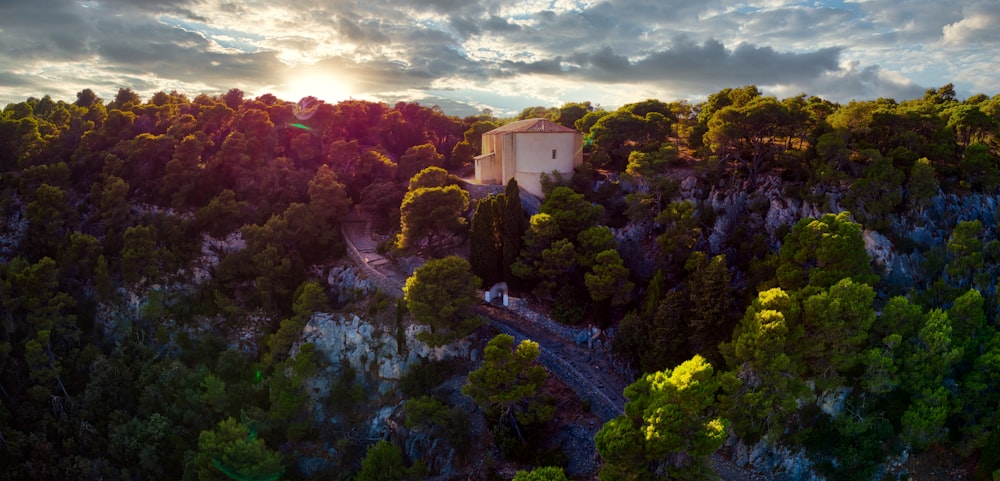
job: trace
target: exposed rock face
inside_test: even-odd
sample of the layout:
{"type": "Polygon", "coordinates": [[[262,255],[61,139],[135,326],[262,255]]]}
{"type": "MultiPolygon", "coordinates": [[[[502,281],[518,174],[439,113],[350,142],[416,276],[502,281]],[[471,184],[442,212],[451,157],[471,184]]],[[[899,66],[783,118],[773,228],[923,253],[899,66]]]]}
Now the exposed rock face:
{"type": "Polygon", "coordinates": [[[350,301],[359,297],[366,297],[374,293],[376,289],[370,280],[359,274],[357,267],[350,265],[344,266],[336,266],[332,267],[326,277],[327,284],[331,287],[332,294],[336,299],[338,305],[342,305],[350,301]]]}
{"type": "MultiPolygon", "coordinates": [[[[455,343],[434,348],[416,339],[418,333],[427,330],[426,326],[412,325],[406,326],[403,333],[404,345],[400,347],[395,333],[380,328],[353,315],[348,316],[326,313],[317,313],[312,316],[303,330],[302,343],[314,343],[317,353],[329,359],[333,375],[340,375],[341,363],[345,363],[357,372],[359,380],[367,386],[374,387],[381,395],[395,389],[395,384],[405,373],[408,367],[424,359],[435,361],[469,357],[471,344],[468,340],[461,340],[455,343]]],[[[299,343],[292,350],[293,355],[298,352],[299,343]]]]}
{"type": "MultiPolygon", "coordinates": [[[[761,176],[752,190],[747,190],[748,184],[744,181],[738,186],[715,187],[708,194],[704,203],[718,214],[709,236],[709,245],[713,253],[720,252],[723,244],[730,236],[738,225],[749,226],[758,226],[766,232],[772,246],[781,245],[779,235],[783,226],[791,226],[804,217],[819,217],[831,211],[827,209],[828,205],[834,206],[834,214],[840,210],[836,205],[837,196],[829,193],[824,197],[826,205],[819,205],[796,198],[788,198],[785,192],[786,183],[777,176],[761,176]]],[[[815,193],[818,198],[820,193],[815,193]]]]}
{"type": "Polygon", "coordinates": [[[428,330],[426,326],[408,325],[399,332],[366,321],[355,315],[316,313],[309,320],[303,331],[301,341],[292,348],[291,355],[297,355],[302,343],[314,343],[317,354],[327,360],[327,368],[306,382],[307,391],[312,398],[317,422],[332,422],[322,410],[323,401],[330,393],[332,381],[339,378],[346,367],[354,370],[358,380],[374,398],[368,400],[366,411],[369,415],[363,435],[367,439],[399,439],[405,451],[412,459],[424,459],[431,470],[444,476],[454,473],[456,459],[454,449],[441,440],[426,433],[412,432],[404,427],[404,405],[396,394],[397,384],[411,366],[423,360],[438,361],[454,359],[469,359],[473,343],[467,339],[439,347],[430,347],[416,338],[419,333],[428,330]]]}
{"type": "Polygon", "coordinates": [[[832,417],[835,417],[843,412],[848,397],[854,388],[843,386],[823,393],[818,398],[816,403],[822,412],[832,417]]]}
{"type": "Polygon", "coordinates": [[[732,435],[727,442],[733,453],[733,462],[740,466],[752,466],[755,470],[776,481],[825,481],[824,477],[814,472],[812,464],[804,450],[793,450],[784,446],[774,446],[763,440],[748,446],[732,435]]]}

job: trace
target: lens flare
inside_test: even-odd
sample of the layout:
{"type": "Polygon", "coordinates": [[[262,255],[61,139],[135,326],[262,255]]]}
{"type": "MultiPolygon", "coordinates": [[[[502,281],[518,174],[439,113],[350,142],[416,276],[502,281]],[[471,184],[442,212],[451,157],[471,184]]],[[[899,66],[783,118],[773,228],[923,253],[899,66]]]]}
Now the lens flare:
{"type": "Polygon", "coordinates": [[[304,121],[312,118],[315,114],[321,102],[316,98],[312,96],[306,96],[299,100],[293,108],[293,113],[297,119],[304,121]]]}

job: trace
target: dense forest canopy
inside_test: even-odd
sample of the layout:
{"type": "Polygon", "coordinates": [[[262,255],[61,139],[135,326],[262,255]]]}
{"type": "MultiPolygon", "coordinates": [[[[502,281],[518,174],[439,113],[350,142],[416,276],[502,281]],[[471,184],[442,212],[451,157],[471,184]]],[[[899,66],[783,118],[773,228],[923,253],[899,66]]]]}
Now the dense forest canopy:
{"type": "MultiPolygon", "coordinates": [[[[329,363],[300,338],[313,314],[344,309],[430,326],[424,337],[439,346],[471,333],[480,323],[470,311],[480,282],[506,281],[515,295],[532,298],[565,325],[608,327],[613,351],[635,374],[623,415],[607,423],[597,436],[603,479],[703,476],[712,468],[705,461],[730,435],[743,442],[805,450],[815,471],[834,479],[873,479],[887,458],[930,452],[960,460],[980,480],[1000,474],[1000,299],[996,280],[1000,271],[1000,95],[957,99],[950,84],[912,101],[882,99],[839,104],[805,94],[783,99],[764,95],[754,86],[723,89],[702,102],[647,100],[606,111],[587,102],[528,108],[512,120],[482,115],[460,118],[414,103],[287,101],[268,95],[248,99],[237,88],[219,96],[159,92],[145,101],[127,88],[108,101],[84,89],[71,104],[45,97],[7,105],[0,115],[0,461],[0,479],[299,479],[318,475],[341,479],[400,479],[433,475],[433,463],[406,457],[396,444],[348,435],[314,419],[307,382],[329,363]],[[584,133],[586,160],[571,177],[543,175],[545,197],[535,212],[524,208],[515,182],[484,196],[467,186],[482,133],[511,121],[546,117],[584,133]],[[384,294],[356,300],[334,295],[321,267],[345,261],[340,225],[351,215],[369,217],[387,257],[431,259],[406,283],[406,298],[393,305],[384,294]],[[319,469],[296,462],[333,443],[319,469]]],[[[502,454],[523,464],[517,479],[564,475],[523,454],[551,419],[551,406],[537,392],[546,374],[537,366],[538,346],[496,337],[465,389],[491,420],[502,454]],[[530,374],[517,382],[499,379],[507,364],[530,374]]],[[[408,422],[468,450],[468,413],[420,389],[404,394],[408,422]]],[[[324,408],[358,424],[371,393],[346,373],[336,380],[324,408]]]]}

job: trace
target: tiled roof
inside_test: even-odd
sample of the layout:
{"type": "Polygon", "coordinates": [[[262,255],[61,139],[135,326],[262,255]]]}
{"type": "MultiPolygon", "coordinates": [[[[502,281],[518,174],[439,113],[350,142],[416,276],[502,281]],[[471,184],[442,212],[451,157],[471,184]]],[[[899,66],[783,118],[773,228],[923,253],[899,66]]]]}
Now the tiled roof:
{"type": "Polygon", "coordinates": [[[510,132],[577,132],[575,129],[569,128],[546,119],[537,118],[513,122],[497,128],[486,133],[490,134],[510,132]]]}

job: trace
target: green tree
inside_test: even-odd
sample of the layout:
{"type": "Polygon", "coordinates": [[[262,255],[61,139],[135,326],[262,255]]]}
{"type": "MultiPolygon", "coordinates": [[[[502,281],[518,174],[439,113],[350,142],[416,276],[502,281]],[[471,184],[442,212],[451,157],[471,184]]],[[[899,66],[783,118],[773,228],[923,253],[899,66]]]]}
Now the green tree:
{"type": "Polygon", "coordinates": [[[687,343],[690,332],[688,324],[689,316],[688,312],[689,300],[687,293],[680,290],[672,290],[655,297],[648,297],[651,293],[648,288],[646,303],[651,305],[652,312],[638,314],[629,312],[620,322],[617,335],[612,340],[612,348],[636,364],[642,372],[648,373],[666,369],[683,361],[686,356],[690,356],[691,350],[687,343]]]}
{"type": "Polygon", "coordinates": [[[710,359],[716,358],[718,344],[726,339],[722,336],[730,335],[739,317],[734,305],[735,291],[731,285],[731,276],[727,266],[725,256],[721,254],[710,259],[701,252],[694,252],[684,266],[689,274],[687,283],[689,292],[690,310],[687,323],[690,328],[688,336],[695,351],[710,359]]]}
{"type": "Polygon", "coordinates": [[[401,231],[397,244],[401,249],[415,249],[424,241],[431,254],[439,252],[447,243],[463,233],[466,227],[466,223],[463,213],[468,209],[469,203],[468,192],[455,185],[445,187],[421,188],[407,192],[400,207],[401,219],[401,231]]]}
{"type": "Polygon", "coordinates": [[[907,195],[907,203],[909,207],[915,209],[918,215],[922,215],[924,210],[929,204],[931,199],[938,193],[939,185],[934,168],[930,165],[930,161],[925,157],[917,160],[912,167],[906,189],[907,195]]]}
{"type": "Polygon", "coordinates": [[[449,168],[455,169],[459,169],[472,163],[475,156],[478,155],[473,145],[466,141],[462,141],[455,144],[451,152],[448,163],[449,168]]]}
{"type": "Polygon", "coordinates": [[[589,101],[580,103],[576,102],[567,103],[558,109],[553,120],[561,125],[570,128],[575,128],[576,121],[582,118],[587,114],[593,111],[594,108],[589,101]]]}
{"type": "Polygon", "coordinates": [[[528,471],[520,470],[516,472],[512,481],[569,481],[562,467],[548,466],[546,467],[541,467],[528,471]]]}
{"type": "Polygon", "coordinates": [[[778,280],[782,288],[789,290],[798,290],[808,285],[823,288],[829,287],[846,277],[851,277],[854,281],[873,285],[878,279],[872,269],[865,247],[860,225],[850,221],[850,213],[845,211],[835,215],[827,214],[819,219],[808,218],[800,220],[786,237],[779,253],[778,280]]]}
{"type": "Polygon", "coordinates": [[[490,195],[480,200],[477,205],[470,229],[470,259],[473,271],[477,276],[484,280],[486,287],[502,279],[502,229],[501,225],[504,200],[502,196],[490,195]]]}
{"type": "Polygon", "coordinates": [[[127,283],[135,283],[144,277],[154,282],[159,274],[159,266],[156,257],[156,236],[153,226],[136,226],[125,229],[125,242],[121,252],[121,267],[123,280],[127,283]]]}
{"type": "Polygon", "coordinates": [[[817,380],[817,386],[821,389],[831,388],[842,384],[861,361],[863,350],[868,347],[869,331],[876,317],[874,305],[875,291],[871,286],[845,278],[827,290],[808,297],[803,301],[802,322],[808,342],[801,347],[803,360],[809,368],[811,376],[817,380]]]}
{"type": "Polygon", "coordinates": [[[540,212],[550,215],[558,227],[558,238],[574,239],[585,229],[594,225],[604,217],[604,207],[588,202],[583,195],[575,192],[570,187],[560,186],[555,188],[546,197],[540,208],[540,212]]]}
{"type": "Polygon", "coordinates": [[[222,237],[244,225],[249,220],[250,204],[245,201],[237,201],[235,193],[229,189],[225,189],[211,199],[208,204],[196,211],[195,216],[195,222],[199,229],[203,230],[216,237],[222,237]]]}
{"type": "Polygon", "coordinates": [[[720,347],[733,370],[724,374],[722,380],[726,393],[723,399],[729,419],[733,420],[735,432],[744,439],[750,441],[765,437],[772,442],[785,431],[787,423],[792,421],[800,401],[811,397],[811,392],[803,380],[804,370],[798,352],[804,335],[799,321],[801,309],[797,302],[779,287],[760,292],[734,331],[732,343],[720,347]]]}
{"type": "Polygon", "coordinates": [[[263,440],[258,438],[243,424],[230,417],[220,422],[215,430],[201,432],[198,442],[198,451],[190,468],[195,470],[197,478],[202,481],[223,481],[231,478],[261,481],[275,481],[283,475],[285,470],[280,453],[269,449],[263,440]]]}
{"type": "Polygon", "coordinates": [[[676,147],[669,143],[664,143],[657,152],[650,153],[638,151],[634,151],[629,155],[628,162],[625,172],[625,177],[636,184],[636,191],[627,196],[629,207],[628,214],[630,219],[635,222],[641,222],[656,218],[662,210],[665,202],[677,189],[677,182],[665,174],[667,166],[676,161],[678,154],[676,147]]]}
{"type": "Polygon", "coordinates": [[[678,269],[688,256],[701,234],[701,228],[698,224],[694,203],[689,200],[670,202],[654,220],[663,227],[665,231],[656,238],[664,263],[673,269],[678,269]]]}
{"type": "Polygon", "coordinates": [[[723,107],[713,113],[707,123],[708,130],[704,135],[703,142],[710,147],[724,161],[733,163],[735,167],[746,169],[749,178],[753,183],[758,175],[783,147],[774,143],[775,135],[787,124],[788,110],[776,98],[758,96],[742,105],[738,103],[723,107]]]}
{"type": "Polygon", "coordinates": [[[431,166],[423,169],[409,179],[408,190],[412,191],[420,188],[445,187],[449,185],[459,185],[460,179],[456,176],[447,172],[446,170],[440,167],[431,166]]]}
{"type": "Polygon", "coordinates": [[[597,256],[601,253],[608,250],[617,250],[618,244],[611,229],[606,226],[600,225],[595,225],[585,229],[578,234],[576,238],[576,245],[578,257],[577,263],[584,268],[592,268],[597,262],[597,256]]]}
{"type": "Polygon", "coordinates": [[[324,164],[320,166],[315,175],[308,183],[309,207],[312,211],[316,221],[322,225],[326,230],[336,230],[331,228],[337,224],[346,215],[351,204],[351,200],[347,195],[344,185],[338,181],[336,175],[330,167],[324,164]]]}
{"type": "Polygon", "coordinates": [[[478,301],[477,289],[481,280],[471,272],[471,265],[464,259],[455,255],[440,259],[431,259],[414,271],[413,275],[408,278],[403,289],[406,306],[417,322],[431,327],[429,335],[422,336],[422,340],[434,346],[439,346],[468,335],[479,323],[478,319],[472,315],[471,309],[478,301]]]}
{"type": "Polygon", "coordinates": [[[945,440],[947,436],[945,425],[947,418],[952,412],[952,396],[943,385],[944,378],[950,374],[953,365],[963,356],[961,347],[957,347],[954,342],[952,326],[947,314],[939,309],[933,309],[928,313],[908,356],[904,360],[902,375],[903,386],[912,396],[912,402],[901,418],[903,440],[917,449],[925,449],[931,445],[945,440]]]}
{"type": "Polygon", "coordinates": [[[992,333],[992,328],[988,326],[985,310],[985,300],[979,290],[970,289],[954,300],[951,308],[947,311],[948,317],[952,324],[954,344],[964,351],[963,364],[967,367],[973,363],[979,354],[980,347],[990,340],[992,333]]]}
{"type": "Polygon", "coordinates": [[[561,286],[567,285],[573,280],[577,259],[576,251],[572,242],[567,239],[561,239],[554,242],[547,248],[543,249],[534,266],[534,275],[539,281],[534,291],[536,295],[547,297],[556,293],[561,286]]]}
{"type": "Polygon", "coordinates": [[[555,406],[541,397],[541,390],[548,377],[546,369],[536,363],[541,350],[538,343],[528,340],[524,340],[516,346],[513,336],[500,333],[488,343],[484,350],[483,364],[477,369],[469,373],[466,384],[462,386],[462,393],[470,397],[492,417],[496,419],[498,424],[509,424],[523,441],[522,428],[531,426],[548,421],[554,415],[555,406]]]}
{"type": "Polygon", "coordinates": [[[852,183],[848,192],[844,199],[845,205],[865,227],[878,230],[887,228],[891,221],[890,215],[902,201],[902,187],[904,176],[903,172],[894,167],[891,159],[877,155],[875,159],[863,169],[863,177],[852,183]]]}
{"type": "Polygon", "coordinates": [[[628,278],[630,273],[623,263],[622,259],[616,250],[609,249],[597,254],[592,272],[584,275],[585,283],[592,299],[596,303],[608,302],[613,306],[621,306],[629,301],[634,285],[628,278]]]}
{"type": "Polygon", "coordinates": [[[975,360],[970,371],[962,381],[960,394],[963,407],[959,417],[962,421],[961,430],[963,437],[961,449],[967,452],[985,446],[991,433],[997,426],[1000,402],[1000,388],[994,380],[1000,378],[1000,335],[994,331],[991,336],[983,345],[983,352],[975,360]]]}
{"type": "Polygon", "coordinates": [[[527,226],[523,206],[520,199],[520,190],[515,179],[511,177],[505,188],[502,218],[500,223],[502,228],[502,255],[503,279],[510,284],[515,283],[515,277],[511,271],[511,267],[516,261],[520,254],[527,226]]]}
{"type": "Polygon", "coordinates": [[[428,396],[422,396],[406,400],[404,410],[406,414],[405,425],[409,429],[426,433],[431,436],[443,435],[450,445],[460,453],[468,452],[470,435],[469,426],[469,418],[466,412],[459,408],[452,408],[440,401],[428,396]]]}
{"type": "Polygon", "coordinates": [[[376,444],[370,445],[361,463],[361,469],[354,478],[357,481],[400,481],[406,478],[408,473],[402,451],[399,447],[385,440],[379,440],[376,444]]]}
{"type": "Polygon", "coordinates": [[[970,186],[977,191],[986,192],[992,192],[1000,182],[1000,171],[997,166],[998,160],[989,147],[983,144],[973,144],[964,150],[960,164],[960,169],[963,179],[963,184],[970,186]]]}
{"type": "Polygon", "coordinates": [[[409,179],[422,170],[428,167],[444,167],[444,156],[437,151],[434,145],[430,143],[409,147],[404,154],[400,157],[397,173],[400,179],[409,179]]]}
{"type": "Polygon", "coordinates": [[[30,245],[26,246],[28,250],[33,252],[38,258],[46,256],[54,258],[68,233],[67,224],[70,220],[71,209],[68,203],[67,193],[62,189],[42,183],[34,193],[34,199],[25,206],[25,217],[28,223],[27,230],[28,237],[31,241],[30,245]]]}
{"type": "Polygon", "coordinates": [[[728,422],[719,415],[719,403],[716,395],[720,385],[713,366],[698,355],[674,368],[646,375],[626,388],[624,395],[628,399],[624,414],[607,422],[595,436],[597,448],[604,461],[600,474],[601,481],[636,479],[656,479],[661,477],[686,480],[708,479],[715,476],[709,457],[726,441],[728,422]]]}
{"type": "Polygon", "coordinates": [[[981,236],[982,232],[982,224],[979,220],[958,222],[946,244],[947,253],[951,257],[945,268],[947,279],[952,286],[961,288],[971,286],[975,275],[983,269],[984,265],[981,236]]]}

